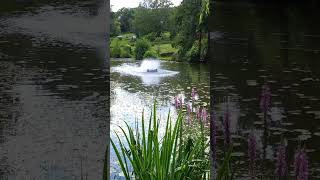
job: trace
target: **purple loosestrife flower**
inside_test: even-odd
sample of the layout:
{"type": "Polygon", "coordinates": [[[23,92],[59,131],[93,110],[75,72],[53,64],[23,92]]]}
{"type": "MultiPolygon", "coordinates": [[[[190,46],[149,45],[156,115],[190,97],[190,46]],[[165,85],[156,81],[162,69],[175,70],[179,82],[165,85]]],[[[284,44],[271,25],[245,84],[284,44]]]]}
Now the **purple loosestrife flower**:
{"type": "Polygon", "coordinates": [[[177,95],[175,98],[175,108],[178,109],[179,107],[179,100],[177,95]]]}
{"type": "Polygon", "coordinates": [[[267,85],[269,84],[266,84],[262,86],[262,89],[260,101],[260,107],[261,111],[265,114],[269,111],[270,111],[271,99],[271,91],[269,86],[267,85]]]}
{"type": "Polygon", "coordinates": [[[195,87],[193,87],[192,90],[191,94],[192,98],[193,102],[194,101],[197,95],[197,92],[195,87]]]}
{"type": "Polygon", "coordinates": [[[207,116],[207,112],[206,108],[202,108],[201,114],[201,118],[204,124],[206,124],[207,116]]]}
{"type": "Polygon", "coordinates": [[[228,104],[226,110],[223,123],[224,131],[224,144],[226,148],[229,147],[231,141],[230,136],[231,136],[230,133],[230,114],[228,104]]]}
{"type": "Polygon", "coordinates": [[[213,110],[212,110],[210,126],[210,147],[212,158],[212,165],[214,173],[215,175],[216,159],[216,145],[217,145],[216,141],[216,137],[217,133],[216,126],[215,118],[213,110]]]}
{"type": "Polygon", "coordinates": [[[254,179],[255,177],[255,170],[254,172],[255,168],[256,162],[258,156],[257,153],[257,143],[256,138],[253,132],[251,132],[248,137],[248,152],[250,171],[251,178],[254,179]]]}
{"type": "Polygon", "coordinates": [[[276,172],[275,172],[279,178],[285,177],[286,175],[287,164],[286,163],[286,147],[283,144],[279,145],[279,146],[277,150],[276,165],[276,172]]]}
{"type": "Polygon", "coordinates": [[[183,106],[183,102],[184,104],[182,94],[179,98],[179,105],[181,109],[183,106]]]}
{"type": "Polygon", "coordinates": [[[308,159],[306,154],[304,150],[305,149],[299,149],[295,154],[294,164],[294,168],[295,176],[297,179],[298,180],[308,180],[308,174],[309,176],[308,167],[308,159]]]}
{"type": "Polygon", "coordinates": [[[202,116],[201,111],[201,107],[198,107],[196,114],[198,120],[201,121],[201,114],[202,116]]]}

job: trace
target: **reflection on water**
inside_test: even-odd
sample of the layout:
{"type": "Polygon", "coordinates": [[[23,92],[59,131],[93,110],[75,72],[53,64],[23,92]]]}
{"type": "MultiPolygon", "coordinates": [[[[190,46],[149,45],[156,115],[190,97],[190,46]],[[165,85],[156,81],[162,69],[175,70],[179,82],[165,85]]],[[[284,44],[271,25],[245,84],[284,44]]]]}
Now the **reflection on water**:
{"type": "MultiPolygon", "coordinates": [[[[234,117],[230,120],[236,125],[233,139],[235,146],[235,161],[241,165],[236,168],[236,179],[248,179],[247,139],[249,131],[254,130],[258,138],[260,158],[259,162],[262,166],[257,167],[259,179],[274,177],[276,148],[283,137],[288,141],[288,166],[293,173],[293,155],[300,139],[305,144],[310,163],[310,173],[311,179],[320,179],[320,149],[319,144],[320,138],[319,134],[320,130],[319,118],[320,106],[320,63],[319,59],[320,41],[320,26],[312,23],[320,17],[319,11],[311,6],[304,6],[291,4],[283,6],[273,4],[226,3],[218,2],[215,5],[215,12],[210,21],[212,34],[220,34],[212,38],[210,54],[212,62],[211,72],[211,93],[214,106],[217,115],[221,120],[225,109],[225,98],[229,96],[229,106],[234,117]],[[261,88],[265,81],[269,83],[271,90],[271,110],[268,124],[263,123],[263,115],[259,107],[261,88]]],[[[220,123],[220,131],[222,128],[220,123]]]]}
{"type": "Polygon", "coordinates": [[[107,138],[107,113],[109,97],[108,66],[106,62],[103,47],[106,41],[102,26],[103,7],[101,3],[98,11],[96,6],[90,6],[98,2],[81,3],[71,4],[63,3],[53,4],[42,2],[21,8],[17,3],[10,2],[14,8],[0,13],[0,59],[0,159],[0,179],[64,179],[68,180],[85,178],[90,179],[101,179],[102,175],[104,155],[107,138]],[[90,24],[90,28],[83,28],[84,24],[90,24]],[[91,14],[90,11],[97,11],[97,14],[91,14]],[[86,8],[95,10],[87,11],[86,8]]]}
{"type": "MultiPolygon", "coordinates": [[[[170,62],[154,60],[135,61],[131,59],[115,59],[111,61],[111,116],[111,138],[115,140],[116,138],[113,131],[119,132],[118,125],[124,127],[124,120],[133,127],[136,120],[140,120],[142,111],[144,110],[146,120],[150,114],[150,110],[153,104],[153,100],[157,99],[157,108],[162,120],[167,117],[167,113],[170,112],[174,118],[176,114],[174,106],[174,97],[179,94],[185,95],[187,99],[191,99],[190,95],[192,87],[196,87],[199,94],[199,105],[208,106],[209,100],[209,72],[205,64],[193,64],[174,62],[170,62]],[[147,72],[147,69],[157,69],[157,72],[147,72]]],[[[111,154],[111,179],[115,177],[119,178],[121,170],[117,163],[116,157],[112,149],[111,154]]],[[[161,120],[160,127],[162,127],[166,123],[161,120]]],[[[163,131],[164,129],[159,128],[163,131]]]]}
{"type": "Polygon", "coordinates": [[[113,71],[126,75],[136,76],[140,77],[143,83],[147,85],[158,84],[160,83],[162,78],[175,75],[179,73],[175,71],[166,70],[161,68],[159,60],[153,59],[155,60],[144,60],[139,64],[122,64],[121,66],[115,67],[112,68],[113,71]]]}

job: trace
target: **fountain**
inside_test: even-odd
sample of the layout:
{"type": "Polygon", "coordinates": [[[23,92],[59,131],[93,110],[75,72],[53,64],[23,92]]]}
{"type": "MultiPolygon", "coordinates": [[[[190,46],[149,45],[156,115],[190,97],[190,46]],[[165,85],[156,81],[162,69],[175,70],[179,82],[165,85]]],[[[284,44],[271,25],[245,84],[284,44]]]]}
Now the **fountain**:
{"type": "Polygon", "coordinates": [[[127,75],[136,76],[140,77],[144,84],[149,85],[155,84],[159,84],[162,78],[170,76],[174,76],[180,72],[162,69],[161,66],[160,61],[156,59],[146,59],[141,62],[141,64],[138,64],[126,63],[117,67],[112,68],[111,71],[117,72],[121,74],[127,75]]]}

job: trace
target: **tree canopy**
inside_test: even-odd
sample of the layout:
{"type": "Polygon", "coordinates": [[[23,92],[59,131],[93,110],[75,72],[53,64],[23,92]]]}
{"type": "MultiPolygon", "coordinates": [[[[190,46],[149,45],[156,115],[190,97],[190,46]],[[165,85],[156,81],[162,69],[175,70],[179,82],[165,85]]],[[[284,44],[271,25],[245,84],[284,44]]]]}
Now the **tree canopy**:
{"type": "Polygon", "coordinates": [[[209,39],[207,23],[210,10],[210,0],[183,0],[179,6],[173,7],[173,3],[169,0],[142,0],[140,4],[137,8],[123,8],[114,14],[111,31],[113,31],[110,35],[117,35],[127,33],[132,33],[136,34],[138,38],[146,38],[152,42],[153,41],[160,38],[164,34],[169,32],[171,43],[178,51],[176,55],[178,60],[200,61],[204,61],[209,39]]]}

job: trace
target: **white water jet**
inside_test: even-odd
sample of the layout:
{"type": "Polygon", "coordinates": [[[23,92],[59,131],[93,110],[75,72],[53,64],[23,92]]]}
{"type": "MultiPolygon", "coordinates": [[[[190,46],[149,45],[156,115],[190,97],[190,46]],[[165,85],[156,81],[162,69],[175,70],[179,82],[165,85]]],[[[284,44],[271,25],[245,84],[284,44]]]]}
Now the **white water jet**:
{"type": "Polygon", "coordinates": [[[126,75],[137,76],[141,78],[144,84],[150,85],[155,84],[159,84],[162,78],[170,76],[174,76],[180,72],[167,70],[161,68],[161,63],[159,60],[153,59],[147,59],[142,61],[140,65],[138,64],[124,64],[117,67],[112,68],[111,71],[126,75]],[[156,70],[156,72],[154,71],[150,72],[150,70],[156,70]]]}

